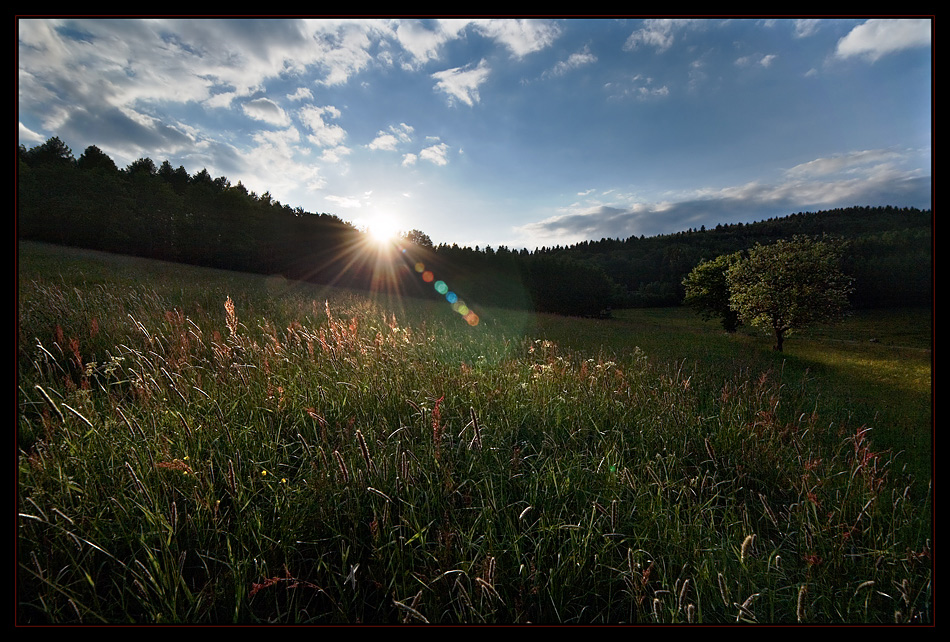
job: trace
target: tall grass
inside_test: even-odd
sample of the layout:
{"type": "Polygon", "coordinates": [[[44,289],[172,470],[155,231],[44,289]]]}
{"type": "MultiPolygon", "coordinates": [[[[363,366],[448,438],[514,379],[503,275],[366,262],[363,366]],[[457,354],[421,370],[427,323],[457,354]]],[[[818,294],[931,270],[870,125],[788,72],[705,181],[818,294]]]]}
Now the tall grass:
{"type": "Polygon", "coordinates": [[[23,623],[97,622],[498,623],[930,622],[932,618],[930,495],[915,499],[896,459],[876,447],[867,426],[832,422],[818,409],[789,416],[812,392],[780,369],[740,369],[713,384],[683,359],[658,359],[647,349],[594,342],[587,348],[551,337],[554,321],[513,312],[480,310],[481,324],[472,328],[444,305],[414,301],[396,305],[361,294],[313,289],[238,275],[175,268],[157,278],[142,276],[154,264],[129,264],[127,281],[108,276],[109,256],[66,265],[37,255],[21,256],[18,406],[18,620],[23,623]]]}

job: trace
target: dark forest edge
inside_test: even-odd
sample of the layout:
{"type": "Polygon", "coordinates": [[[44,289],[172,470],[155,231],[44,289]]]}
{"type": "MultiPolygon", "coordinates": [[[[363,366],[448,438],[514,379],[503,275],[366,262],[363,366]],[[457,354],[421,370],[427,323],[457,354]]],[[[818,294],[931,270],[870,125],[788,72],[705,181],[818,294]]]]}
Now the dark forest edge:
{"type": "Polygon", "coordinates": [[[149,158],[141,158],[122,170],[97,146],[89,146],[77,160],[68,146],[56,137],[39,146],[18,149],[17,239],[33,240],[223,269],[284,276],[291,279],[363,289],[386,289],[414,296],[434,296],[431,285],[421,280],[414,267],[423,263],[472,304],[534,309],[568,315],[599,316],[614,308],[678,306],[684,301],[683,279],[699,262],[796,235],[833,235],[849,241],[843,268],[855,281],[850,303],[858,309],[932,305],[932,210],[891,207],[853,207],[795,214],[747,224],[738,223],[656,236],[581,242],[575,245],[521,249],[433,245],[426,234],[415,230],[408,234],[401,249],[388,256],[368,251],[364,232],[334,214],[309,212],[277,201],[268,192],[258,195],[224,177],[213,178],[205,168],[192,175],[181,165],[176,170],[167,160],[158,166],[149,158]]]}

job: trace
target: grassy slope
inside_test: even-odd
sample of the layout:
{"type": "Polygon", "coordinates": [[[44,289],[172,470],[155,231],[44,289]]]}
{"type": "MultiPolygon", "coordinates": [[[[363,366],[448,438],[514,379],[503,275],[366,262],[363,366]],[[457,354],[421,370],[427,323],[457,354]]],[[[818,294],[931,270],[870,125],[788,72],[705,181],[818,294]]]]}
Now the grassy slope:
{"type": "Polygon", "coordinates": [[[19,421],[20,443],[20,618],[26,621],[574,621],[927,621],[930,615],[928,515],[919,513],[926,487],[910,502],[882,446],[901,451],[918,480],[930,478],[929,314],[856,316],[841,328],[813,330],[789,341],[784,355],[771,352],[769,337],[744,332],[730,338],[684,310],[621,311],[608,322],[481,309],[482,324],[470,329],[441,302],[379,300],[274,280],[24,244],[20,256],[19,421]],[[232,335],[222,302],[235,301],[237,329],[232,335]],[[483,442],[475,442],[474,422],[481,424],[483,442]],[[872,427],[873,451],[861,428],[872,427]],[[72,338],[83,364],[73,364],[72,338]]]}

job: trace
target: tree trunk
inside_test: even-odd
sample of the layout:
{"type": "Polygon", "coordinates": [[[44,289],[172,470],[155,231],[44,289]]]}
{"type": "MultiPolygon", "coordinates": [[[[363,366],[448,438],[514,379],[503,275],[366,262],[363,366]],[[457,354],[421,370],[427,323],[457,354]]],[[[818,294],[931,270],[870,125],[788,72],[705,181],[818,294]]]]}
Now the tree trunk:
{"type": "Polygon", "coordinates": [[[775,350],[780,352],[783,351],[784,332],[784,328],[775,328],[776,345],[772,348],[775,350]]]}

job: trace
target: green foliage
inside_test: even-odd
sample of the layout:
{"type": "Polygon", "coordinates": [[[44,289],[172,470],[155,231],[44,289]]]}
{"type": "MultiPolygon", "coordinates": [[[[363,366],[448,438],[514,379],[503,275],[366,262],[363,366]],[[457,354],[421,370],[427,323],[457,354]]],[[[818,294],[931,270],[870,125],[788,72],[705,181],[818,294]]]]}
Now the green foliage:
{"type": "Polygon", "coordinates": [[[744,321],[752,325],[766,328],[773,332],[776,340],[775,350],[782,351],[784,338],[791,332],[817,322],[832,321],[841,316],[848,306],[848,296],[852,290],[852,279],[842,272],[840,266],[843,247],[840,242],[832,240],[816,241],[804,236],[796,236],[789,240],[782,240],[770,245],[755,245],[744,259],[731,266],[726,274],[730,293],[730,305],[744,321]]]}
{"type": "Polygon", "coordinates": [[[704,319],[720,318],[724,330],[731,333],[735,332],[741,323],[737,311],[730,305],[730,292],[726,276],[730,268],[741,260],[741,253],[727,255],[722,255],[711,260],[702,262],[688,274],[683,283],[686,293],[684,303],[694,308],[704,319]]]}

